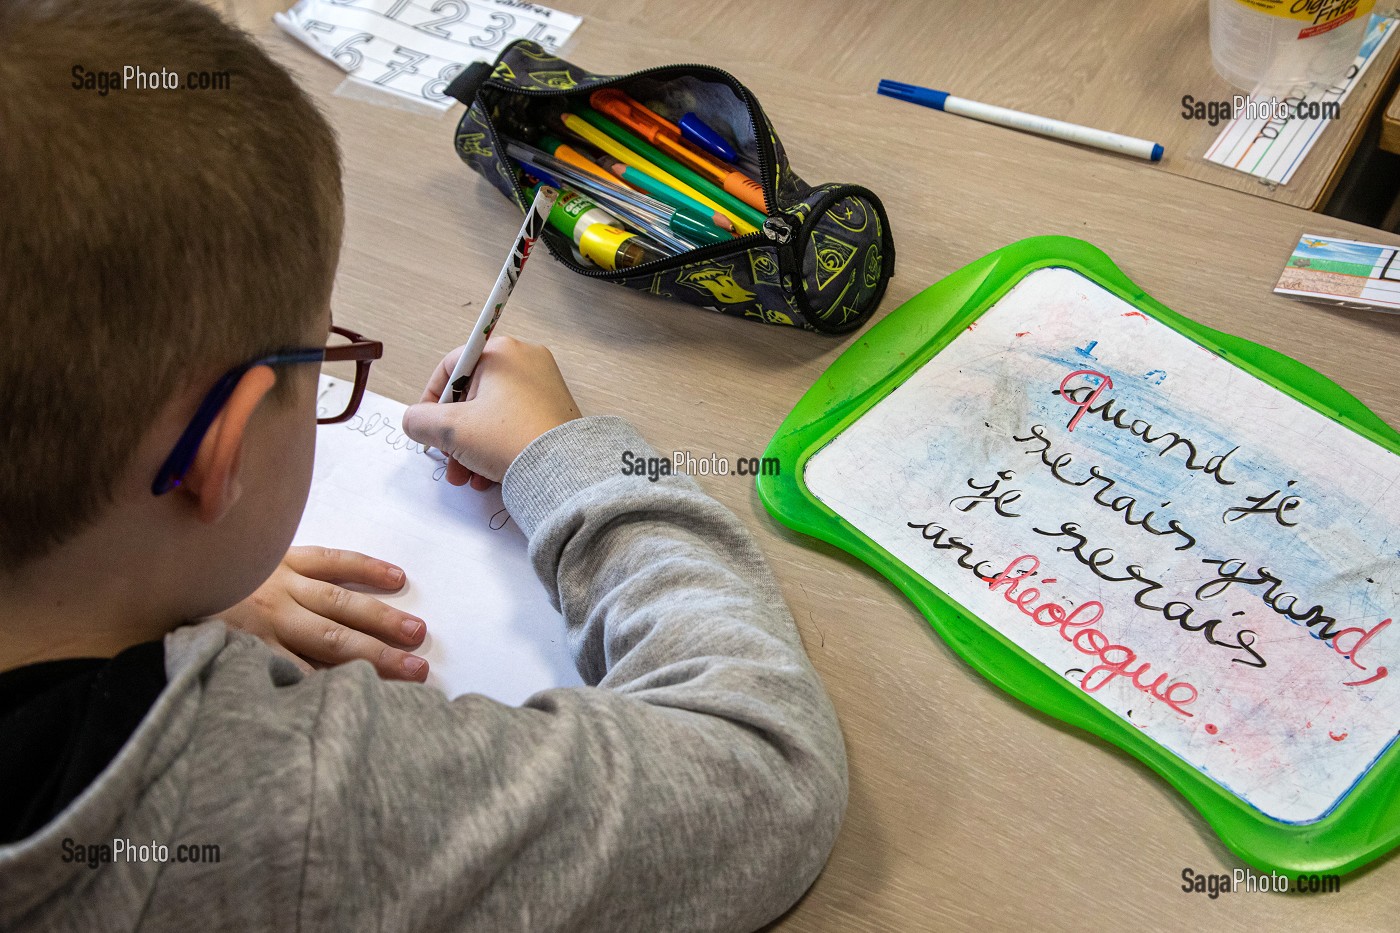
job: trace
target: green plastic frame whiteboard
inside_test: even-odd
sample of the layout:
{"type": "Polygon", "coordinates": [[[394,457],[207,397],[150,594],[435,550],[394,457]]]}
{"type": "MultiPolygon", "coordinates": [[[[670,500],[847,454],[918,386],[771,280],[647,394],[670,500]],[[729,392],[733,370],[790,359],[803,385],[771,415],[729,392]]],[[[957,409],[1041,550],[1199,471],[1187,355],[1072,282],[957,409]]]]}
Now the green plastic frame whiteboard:
{"type": "Polygon", "coordinates": [[[1160,322],[1304,404],[1387,449],[1400,454],[1400,435],[1342,388],[1310,368],[1276,351],[1195,323],[1151,298],[1094,246],[1072,237],[1037,237],[1011,244],[961,269],[906,302],[860,338],[830,366],[784,420],[765,453],[785,465],[781,475],[758,478],[759,497],[772,514],[789,527],[843,548],[883,574],[912,600],[942,639],[981,675],[1022,702],[1115,744],[1161,775],[1197,809],[1231,850],[1259,870],[1286,873],[1351,871],[1400,843],[1400,743],[1393,744],[1328,816],[1303,825],[1273,821],[1092,700],[1073,683],[1045,667],[845,521],[807,489],[803,477],[808,459],[908,378],[1031,272],[1052,266],[1075,271],[1160,322]]]}

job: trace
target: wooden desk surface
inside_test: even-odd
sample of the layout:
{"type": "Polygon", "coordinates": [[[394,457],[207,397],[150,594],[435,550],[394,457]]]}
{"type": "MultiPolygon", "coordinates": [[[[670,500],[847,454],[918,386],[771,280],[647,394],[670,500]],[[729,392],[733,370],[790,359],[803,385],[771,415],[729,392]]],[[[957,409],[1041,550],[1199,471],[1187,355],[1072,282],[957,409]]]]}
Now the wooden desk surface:
{"type": "MultiPolygon", "coordinates": [[[[1042,0],[1034,4],[987,0],[935,3],[915,0],[851,3],[842,0],[760,3],[725,0],[674,2],[559,0],[555,7],[586,16],[584,24],[561,53],[598,73],[621,73],[649,65],[698,60],[727,69],[747,82],[756,64],[768,65],[801,87],[822,87],[823,95],[855,110],[871,106],[878,80],[886,78],[947,90],[959,96],[1152,140],[1163,144],[1166,155],[1154,168],[1311,210],[1321,210],[1373,116],[1386,105],[1381,96],[1400,67],[1400,42],[1392,38],[1290,182],[1280,188],[1202,158],[1223,127],[1181,118],[1183,95],[1206,101],[1228,101],[1239,91],[1216,74],[1210,61],[1207,0],[1042,0]]],[[[258,30],[273,10],[290,5],[291,0],[209,0],[258,30]]],[[[899,109],[878,111],[880,121],[896,126],[937,125],[962,119],[903,104],[899,109]]],[[[1016,131],[993,127],[976,137],[989,147],[1008,148],[1016,131]]],[[[770,113],[781,136],[787,131],[783,113],[770,113]]]]}
{"type": "MultiPolygon", "coordinates": [[[[1393,377],[1400,318],[1301,305],[1270,293],[1300,231],[1375,240],[1377,232],[1119,158],[928,112],[871,93],[879,75],[954,86],[969,94],[1085,120],[1088,81],[1131,82],[1143,109],[1114,128],[1148,134],[1182,91],[1120,61],[1116,38],[1086,32],[1077,41],[1094,61],[1062,71],[1063,56],[1031,39],[1051,27],[1053,3],[1025,9],[1024,38],[979,62],[967,7],[990,11],[992,4],[940,5],[947,26],[899,35],[891,21],[915,16],[913,4],[890,3],[888,18],[828,1],[634,5],[628,13],[592,0],[559,3],[588,17],[565,54],[603,72],[680,61],[718,62],[744,78],[772,116],[797,170],[809,181],[859,181],[885,196],[900,257],[882,315],[949,272],[1006,243],[1038,234],[1072,234],[1097,244],[1154,297],[1203,323],[1273,347],[1333,378],[1392,424],[1400,424],[1400,388],[1393,377]],[[977,81],[1014,65],[1023,77],[999,85],[977,81]],[[929,35],[961,37],[923,56],[929,35]]],[[[1132,758],[1009,699],[958,660],[896,589],[847,555],[784,530],[761,508],[751,481],[731,476],[700,481],[754,530],[771,562],[844,726],[850,756],[851,802],[836,850],[816,886],[777,926],[792,931],[1159,928],[1393,930],[1400,866],[1393,857],[1344,879],[1340,895],[1227,894],[1216,900],[1181,892],[1182,868],[1211,873],[1242,867],[1182,799],[1132,758]]],[[[345,156],[348,225],[334,302],[337,320],[387,342],[370,387],[412,401],[443,352],[464,337],[519,222],[519,213],[456,158],[449,141],[459,111],[437,120],[332,95],[339,72],[271,28],[261,15],[251,25],[318,96],[338,129],[345,156]]],[[[725,318],[589,281],[541,258],[523,279],[501,326],[509,333],[552,346],[584,412],[625,414],[660,450],[756,456],[800,395],[850,342],[725,318]]],[[[1121,4],[1144,13],[1136,23],[1182,61],[1194,55],[1207,92],[1203,7],[1121,4]]]]}

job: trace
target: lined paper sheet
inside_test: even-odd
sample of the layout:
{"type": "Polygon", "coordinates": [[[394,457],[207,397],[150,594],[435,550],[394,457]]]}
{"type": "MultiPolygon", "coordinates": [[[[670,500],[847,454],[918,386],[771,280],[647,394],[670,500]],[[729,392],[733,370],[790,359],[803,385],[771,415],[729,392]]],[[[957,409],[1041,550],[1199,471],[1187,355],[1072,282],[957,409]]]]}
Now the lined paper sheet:
{"type": "Polygon", "coordinates": [[[407,99],[444,111],[455,102],[443,94],[447,85],[469,62],[494,60],[502,48],[520,37],[536,41],[551,53],[557,50],[581,24],[582,18],[531,3],[512,0],[302,0],[286,12],[273,15],[276,24],[357,79],[407,99]]]}
{"type": "MultiPolygon", "coordinates": [[[[498,487],[484,494],[445,482],[446,463],[400,433],[403,405],[368,391],[357,414],[347,423],[319,426],[311,493],[294,543],[353,549],[394,563],[405,570],[407,586],[384,601],[425,620],[428,636],[421,654],[430,661],[430,683],[452,696],[479,692],[505,703],[518,704],[541,689],[582,684],[567,647],[563,620],[551,605],[527,558],[525,536],[505,512],[498,487]]],[[[320,405],[329,411],[332,395],[348,392],[349,384],[322,376],[320,405]]]]}
{"type": "Polygon", "coordinates": [[[1323,132],[1332,121],[1324,118],[1301,118],[1297,116],[1298,105],[1306,103],[1336,103],[1343,107],[1353,87],[1357,85],[1395,29],[1397,20],[1373,13],[1368,24],[1366,36],[1356,59],[1344,80],[1336,85],[1301,84],[1289,88],[1256,90],[1250,100],[1280,99],[1287,107],[1289,116],[1282,119],[1240,117],[1229,122],[1205,154],[1208,161],[1252,175],[1276,184],[1287,184],[1323,132]]]}

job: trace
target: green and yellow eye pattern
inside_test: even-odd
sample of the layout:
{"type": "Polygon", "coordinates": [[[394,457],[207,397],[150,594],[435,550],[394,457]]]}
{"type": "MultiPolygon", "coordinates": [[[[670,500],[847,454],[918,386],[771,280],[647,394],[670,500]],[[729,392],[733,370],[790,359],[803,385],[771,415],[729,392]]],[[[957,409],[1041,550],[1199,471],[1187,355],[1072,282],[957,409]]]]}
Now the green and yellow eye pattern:
{"type": "MultiPolygon", "coordinates": [[[[856,329],[874,313],[893,271],[894,251],[883,206],[872,192],[850,185],[808,185],[792,171],[782,145],[762,109],[754,106],[758,137],[772,148],[766,181],[770,223],[778,229],[749,235],[724,252],[717,244],[696,260],[687,252],[644,266],[637,273],[623,268],[598,278],[666,299],[757,322],[837,334],[856,329]]],[[[532,118],[542,126],[567,103],[582,102],[599,84],[637,80],[637,89],[654,89],[663,79],[656,72],[676,72],[676,82],[729,83],[738,99],[745,93],[728,75],[702,67],[649,70],[645,76],[595,75],[555,56],[537,44],[523,39],[507,47],[473,95],[453,137],[458,155],[521,208],[516,165],[496,152],[496,140],[523,131],[528,138],[532,118]]]]}

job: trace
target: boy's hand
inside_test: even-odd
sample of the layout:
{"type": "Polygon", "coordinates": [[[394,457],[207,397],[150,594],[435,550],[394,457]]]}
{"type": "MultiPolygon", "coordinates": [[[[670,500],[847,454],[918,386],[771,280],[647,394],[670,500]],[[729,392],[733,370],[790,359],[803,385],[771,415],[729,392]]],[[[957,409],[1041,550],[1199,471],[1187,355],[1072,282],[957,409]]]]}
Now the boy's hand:
{"type": "Polygon", "coordinates": [[[420,403],[406,409],[402,428],[409,437],[450,456],[446,478],[453,485],[469,484],[480,491],[500,481],[511,463],[536,437],[581,415],[548,348],[497,334],[489,341],[473,376],[464,402],[437,404],[462,348],[457,348],[445,357],[427,384],[420,403]]]}
{"type": "Polygon", "coordinates": [[[340,587],[336,583],[354,583],[389,591],[399,590],[405,581],[403,571],[391,564],[351,551],[304,546],[291,548],[277,569],[250,597],[218,616],[231,626],[255,634],[294,660],[305,671],[358,659],[369,660],[382,678],[423,682],[428,674],[428,661],[405,650],[420,646],[427,631],[422,620],[391,607],[371,596],[340,587]]]}

